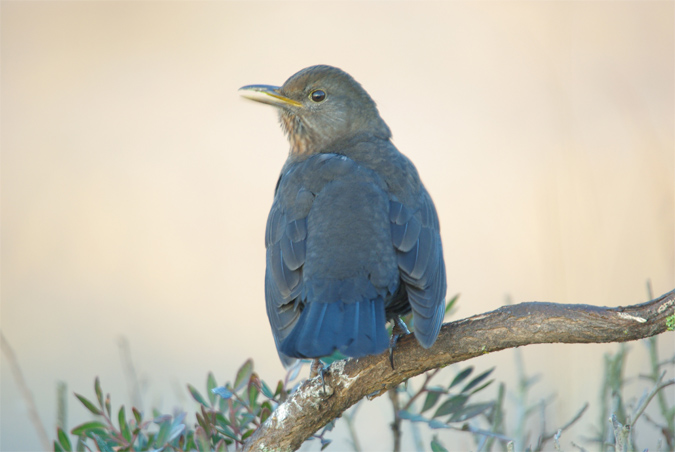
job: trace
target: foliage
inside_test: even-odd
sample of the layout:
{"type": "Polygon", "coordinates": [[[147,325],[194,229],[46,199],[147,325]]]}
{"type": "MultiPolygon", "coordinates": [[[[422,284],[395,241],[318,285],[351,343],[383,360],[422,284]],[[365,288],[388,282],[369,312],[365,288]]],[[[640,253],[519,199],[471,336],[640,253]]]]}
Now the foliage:
{"type": "MultiPolygon", "coordinates": [[[[207,375],[205,393],[190,385],[186,388],[198,405],[193,422],[188,422],[186,411],[164,414],[154,410],[150,415],[132,407],[130,413],[123,406],[113,410],[110,393],[104,395],[99,378],[94,379],[94,399],[74,394],[80,402],[95,418],[67,431],[61,414],[53,446],[55,451],[217,451],[240,450],[247,439],[299,385],[296,380],[303,363],[299,362],[275,385],[269,385],[255,373],[253,361],[249,359],[238,369],[233,381],[219,386],[212,372],[207,375]]],[[[451,375],[443,369],[432,370],[390,391],[394,414],[394,445],[400,449],[400,433],[403,422],[415,433],[422,425],[434,433],[429,444],[417,443],[418,450],[446,451],[443,441],[443,430],[457,430],[473,436],[476,451],[505,450],[523,450],[535,452],[551,449],[550,442],[560,452],[562,433],[580,419],[588,407],[588,403],[567,423],[551,431],[545,429],[545,410],[551,398],[530,405],[527,394],[539,380],[539,376],[529,376],[525,373],[520,350],[515,349],[519,383],[515,389],[516,408],[514,413],[507,413],[504,402],[506,391],[505,384],[494,385],[494,368],[478,371],[471,365],[460,369],[451,375]],[[532,442],[534,423],[540,427],[536,441],[532,442]],[[511,432],[506,432],[507,416],[514,427],[511,432]]],[[[669,450],[675,450],[675,405],[666,399],[663,388],[675,383],[675,378],[664,382],[665,367],[675,365],[675,356],[661,362],[657,352],[657,338],[653,337],[642,342],[648,347],[651,367],[649,375],[639,376],[649,382],[652,388],[637,402],[624,398],[626,379],[624,372],[628,347],[621,343],[616,354],[606,354],[604,376],[600,394],[601,417],[591,437],[584,440],[605,452],[625,446],[627,450],[637,450],[635,428],[637,420],[641,418],[657,427],[662,434],[661,443],[669,450]],[[645,408],[654,397],[657,401],[661,419],[653,419],[643,414],[645,408]]],[[[358,404],[342,417],[349,430],[354,450],[360,450],[357,434],[353,426],[358,404]]],[[[334,420],[311,438],[320,442],[321,450],[329,446],[332,440],[326,437],[339,420],[334,420]]],[[[457,296],[448,302],[447,311],[453,307],[457,296]]],[[[65,407],[62,386],[60,409],[65,407]]],[[[332,356],[331,361],[341,357],[332,356]]]]}
{"type": "Polygon", "coordinates": [[[117,425],[113,417],[110,394],[103,396],[99,378],[95,379],[94,390],[97,399],[93,401],[79,394],[74,395],[96,419],[73,428],[70,433],[76,437],[75,449],[64,429],[58,428],[54,451],[92,450],[91,444],[101,451],[155,451],[159,450],[178,451],[226,451],[233,447],[238,450],[244,442],[270,415],[275,408],[284,401],[293,388],[288,386],[297,376],[301,366],[290,369],[284,380],[279,381],[273,391],[254,371],[253,361],[249,359],[239,369],[233,382],[218,387],[213,373],[208,373],[205,396],[191,384],[186,388],[199,406],[199,410],[195,413],[196,423],[192,428],[186,423],[186,412],[179,412],[172,415],[155,412],[149,417],[132,407],[132,417],[128,418],[125,407],[121,406],[117,412],[117,425]]]}

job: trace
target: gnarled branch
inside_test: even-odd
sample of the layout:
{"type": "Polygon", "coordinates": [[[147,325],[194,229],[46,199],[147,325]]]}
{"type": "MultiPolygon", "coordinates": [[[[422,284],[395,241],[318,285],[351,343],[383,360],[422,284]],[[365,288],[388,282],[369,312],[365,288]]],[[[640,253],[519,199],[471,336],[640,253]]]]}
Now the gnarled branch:
{"type": "Polygon", "coordinates": [[[364,397],[376,397],[406,380],[429,370],[508,348],[540,343],[594,343],[623,342],[650,337],[666,331],[666,318],[675,315],[675,289],[649,302],[632,306],[611,308],[586,305],[559,304],[544,302],[529,302],[503,307],[493,311],[443,325],[438,339],[431,349],[423,349],[410,333],[398,341],[395,351],[395,370],[391,369],[388,353],[363,358],[338,361],[330,366],[325,376],[326,393],[319,377],[308,380],[282,404],[246,443],[245,450],[295,451],[312,434],[364,397]]]}

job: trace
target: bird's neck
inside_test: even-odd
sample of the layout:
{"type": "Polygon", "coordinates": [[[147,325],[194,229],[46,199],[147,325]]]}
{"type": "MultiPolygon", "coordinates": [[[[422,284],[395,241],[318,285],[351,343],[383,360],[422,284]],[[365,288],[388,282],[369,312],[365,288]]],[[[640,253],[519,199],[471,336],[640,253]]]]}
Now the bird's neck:
{"type": "Polygon", "coordinates": [[[303,159],[311,155],[320,152],[316,149],[321,148],[314,143],[306,136],[302,136],[299,134],[289,134],[289,140],[290,146],[289,155],[294,157],[303,159]]]}
{"type": "Polygon", "coordinates": [[[313,130],[311,124],[306,124],[300,117],[282,112],[280,116],[281,125],[287,136],[290,144],[289,159],[294,160],[303,160],[312,155],[322,153],[343,153],[335,150],[342,149],[348,149],[357,143],[363,141],[381,140],[388,141],[392,135],[388,127],[380,118],[368,127],[352,127],[351,133],[339,135],[321,130],[313,130]]]}
{"type": "Polygon", "coordinates": [[[392,149],[397,152],[390,142],[388,138],[378,137],[370,133],[360,133],[355,135],[330,142],[318,145],[308,140],[299,140],[294,142],[289,135],[290,147],[287,163],[291,165],[299,163],[317,154],[336,154],[344,156],[367,166],[370,160],[378,160],[386,159],[389,155],[392,149]]]}

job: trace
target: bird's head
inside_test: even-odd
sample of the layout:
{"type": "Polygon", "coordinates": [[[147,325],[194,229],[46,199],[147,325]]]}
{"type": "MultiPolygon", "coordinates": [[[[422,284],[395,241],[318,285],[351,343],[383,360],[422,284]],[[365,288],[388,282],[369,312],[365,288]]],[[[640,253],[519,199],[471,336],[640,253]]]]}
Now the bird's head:
{"type": "Polygon", "coordinates": [[[289,78],[281,87],[266,85],[250,85],[240,88],[241,96],[278,107],[281,124],[289,139],[292,154],[300,155],[321,152],[337,142],[362,134],[368,134],[384,139],[391,138],[390,130],[381,118],[374,102],[365,90],[347,73],[337,68],[324,65],[319,65],[303,69],[289,78]]]}

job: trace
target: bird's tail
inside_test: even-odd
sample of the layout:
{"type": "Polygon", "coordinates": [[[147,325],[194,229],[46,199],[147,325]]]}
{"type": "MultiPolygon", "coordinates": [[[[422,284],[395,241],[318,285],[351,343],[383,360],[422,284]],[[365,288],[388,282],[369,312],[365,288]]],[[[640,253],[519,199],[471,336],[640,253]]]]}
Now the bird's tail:
{"type": "Polygon", "coordinates": [[[316,358],[328,356],[338,351],[347,356],[356,357],[379,354],[388,348],[389,341],[386,326],[384,300],[379,297],[374,300],[365,300],[357,302],[344,303],[339,301],[328,303],[313,302],[306,305],[291,333],[285,338],[280,347],[280,351],[287,356],[302,358],[316,358]]]}

